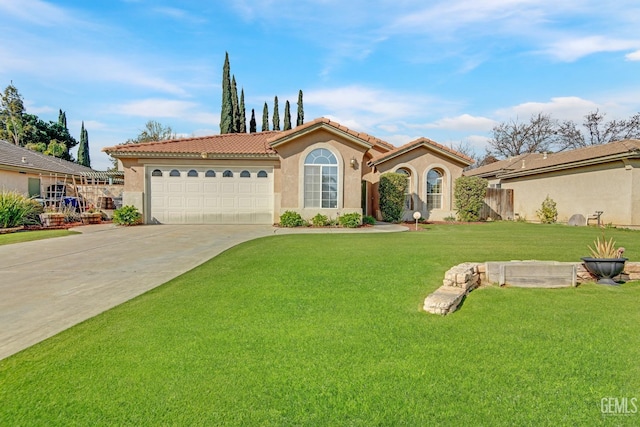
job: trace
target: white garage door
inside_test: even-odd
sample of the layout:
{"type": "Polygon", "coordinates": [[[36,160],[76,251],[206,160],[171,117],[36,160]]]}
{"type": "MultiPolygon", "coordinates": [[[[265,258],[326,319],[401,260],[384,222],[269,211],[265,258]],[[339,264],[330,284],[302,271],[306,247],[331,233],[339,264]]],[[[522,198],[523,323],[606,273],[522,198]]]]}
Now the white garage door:
{"type": "Polygon", "coordinates": [[[171,224],[273,224],[273,168],[225,167],[198,168],[180,167],[149,167],[147,171],[149,182],[150,215],[152,222],[171,224]]]}

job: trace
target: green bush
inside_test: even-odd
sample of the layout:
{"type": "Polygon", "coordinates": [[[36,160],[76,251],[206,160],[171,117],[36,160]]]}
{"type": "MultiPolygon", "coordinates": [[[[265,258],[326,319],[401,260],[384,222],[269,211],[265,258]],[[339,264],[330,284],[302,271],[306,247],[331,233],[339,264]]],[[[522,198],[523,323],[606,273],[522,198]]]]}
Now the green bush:
{"type": "Polygon", "coordinates": [[[379,186],[380,204],[380,208],[383,220],[390,222],[400,222],[404,210],[405,200],[405,195],[408,184],[407,176],[403,174],[393,173],[385,173],[380,176],[379,186]]]}
{"type": "Polygon", "coordinates": [[[362,219],[362,223],[366,225],[375,225],[376,221],[374,217],[373,216],[365,215],[362,219]]]}
{"type": "Polygon", "coordinates": [[[543,224],[547,224],[556,223],[558,214],[556,206],[556,202],[547,195],[546,199],[542,203],[540,210],[536,211],[538,217],[543,224]]]}
{"type": "Polygon", "coordinates": [[[22,194],[15,191],[7,191],[3,190],[0,194],[0,228],[10,228],[22,226],[29,223],[34,217],[38,211],[37,203],[22,194]]]}
{"type": "Polygon", "coordinates": [[[285,211],[280,217],[280,226],[285,227],[297,227],[306,225],[306,221],[302,218],[300,214],[294,211],[285,211]]]}
{"type": "Polygon", "coordinates": [[[138,209],[134,206],[128,205],[115,210],[113,214],[113,223],[118,225],[129,226],[140,224],[142,221],[142,216],[138,209]]]}
{"type": "Polygon", "coordinates": [[[318,214],[314,216],[311,220],[312,225],[318,227],[322,227],[327,225],[329,221],[328,217],[325,215],[318,213],[318,214]]]}
{"type": "Polygon", "coordinates": [[[361,214],[354,212],[352,213],[348,213],[343,215],[339,217],[339,222],[341,226],[348,228],[358,228],[361,224],[361,214]]]}
{"type": "Polygon", "coordinates": [[[463,176],[455,180],[455,187],[454,191],[455,203],[458,219],[461,221],[469,222],[478,221],[480,217],[480,212],[483,206],[488,184],[488,180],[478,177],[469,177],[463,176]]]}

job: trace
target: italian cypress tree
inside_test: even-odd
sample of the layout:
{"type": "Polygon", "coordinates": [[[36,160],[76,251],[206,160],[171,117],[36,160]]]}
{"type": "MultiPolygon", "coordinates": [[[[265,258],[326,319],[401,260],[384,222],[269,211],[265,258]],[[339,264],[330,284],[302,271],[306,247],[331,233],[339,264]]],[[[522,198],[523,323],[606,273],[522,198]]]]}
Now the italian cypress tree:
{"type": "Polygon", "coordinates": [[[290,104],[288,100],[287,100],[285,104],[284,121],[284,125],[283,129],[284,131],[292,129],[291,128],[291,121],[290,108],[290,104]]]}
{"type": "Polygon", "coordinates": [[[82,165],[90,167],[89,143],[88,138],[88,133],[84,126],[84,122],[82,122],[81,130],[80,139],[77,156],[78,158],[77,162],[82,165]]]}
{"type": "Polygon", "coordinates": [[[256,110],[252,109],[250,124],[250,133],[256,133],[257,129],[257,125],[255,117],[255,111],[256,110]]]}
{"type": "Polygon", "coordinates": [[[66,113],[60,109],[59,108],[59,112],[58,123],[66,129],[67,129],[67,124],[66,113]]]}
{"type": "Polygon", "coordinates": [[[299,90],[297,108],[297,119],[296,126],[301,126],[304,122],[304,117],[303,98],[303,94],[302,90],[299,90]]]}
{"type": "Polygon", "coordinates": [[[232,77],[231,86],[232,110],[232,128],[231,133],[239,133],[239,103],[238,98],[237,87],[236,83],[235,76],[232,77]]]}
{"type": "Polygon", "coordinates": [[[280,131],[280,122],[279,113],[278,98],[279,97],[275,96],[274,101],[273,123],[273,130],[276,131],[280,131]]]}
{"type": "Polygon", "coordinates": [[[241,89],[241,93],[239,109],[239,121],[238,132],[241,133],[246,133],[246,113],[244,97],[244,91],[245,90],[241,89]]]}
{"type": "Polygon", "coordinates": [[[231,89],[229,57],[228,58],[228,51],[225,56],[225,60],[223,68],[222,87],[222,100],[220,126],[220,133],[223,134],[231,133],[233,126],[233,110],[231,89]]]}
{"type": "Polygon", "coordinates": [[[268,111],[268,107],[266,101],[263,108],[262,127],[262,131],[268,131],[269,129],[268,111]]]}

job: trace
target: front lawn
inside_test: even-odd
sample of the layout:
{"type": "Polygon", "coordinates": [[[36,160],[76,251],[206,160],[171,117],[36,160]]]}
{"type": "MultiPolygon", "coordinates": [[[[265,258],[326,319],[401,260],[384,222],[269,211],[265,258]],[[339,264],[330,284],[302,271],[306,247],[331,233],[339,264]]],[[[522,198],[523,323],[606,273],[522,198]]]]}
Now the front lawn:
{"type": "Polygon", "coordinates": [[[78,232],[66,230],[54,229],[56,230],[46,230],[22,231],[5,234],[0,234],[0,245],[4,245],[25,242],[66,236],[75,234],[79,234],[78,232]]]}
{"type": "MultiPolygon", "coordinates": [[[[464,261],[528,259],[575,261],[587,254],[586,246],[601,234],[597,229],[511,223],[475,225],[437,225],[418,233],[301,235],[273,236],[239,245],[165,285],[0,362],[0,425],[364,425],[639,425],[640,414],[602,415],[602,398],[640,399],[640,282],[631,282],[615,288],[591,284],[577,288],[551,289],[486,288],[472,292],[458,312],[444,318],[420,311],[424,298],[441,284],[445,270],[464,261]]],[[[632,260],[640,260],[640,232],[607,230],[632,260]]]]}

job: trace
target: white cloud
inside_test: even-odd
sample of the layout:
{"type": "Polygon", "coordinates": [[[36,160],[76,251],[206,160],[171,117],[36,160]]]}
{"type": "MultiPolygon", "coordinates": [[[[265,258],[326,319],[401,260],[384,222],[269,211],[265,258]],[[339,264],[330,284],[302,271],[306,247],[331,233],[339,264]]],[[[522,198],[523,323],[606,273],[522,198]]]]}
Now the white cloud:
{"type": "Polygon", "coordinates": [[[219,123],[219,116],[215,114],[206,112],[202,112],[200,105],[194,102],[169,99],[150,98],[148,99],[134,101],[111,107],[109,112],[117,114],[140,117],[144,117],[149,119],[166,118],[180,119],[181,121],[211,125],[219,123]]]}
{"type": "Polygon", "coordinates": [[[173,7],[157,7],[152,9],[155,12],[162,15],[167,16],[175,20],[185,22],[189,24],[201,24],[207,22],[206,19],[196,16],[185,10],[173,7]]]}
{"type": "Polygon", "coordinates": [[[635,51],[626,55],[625,54],[625,58],[630,61],[640,61],[640,50],[635,51]]]}
{"type": "Polygon", "coordinates": [[[0,9],[5,15],[9,15],[18,20],[24,21],[41,26],[45,26],[52,27],[65,24],[66,25],[74,23],[75,20],[63,9],[55,6],[47,2],[38,0],[23,0],[19,1],[11,0],[0,0],[0,9]]]}
{"type": "Polygon", "coordinates": [[[149,99],[134,101],[124,104],[118,106],[113,109],[114,112],[125,115],[129,115],[143,117],[177,118],[186,116],[196,105],[194,102],[152,98],[154,99],[149,99]]]}
{"type": "Polygon", "coordinates": [[[539,113],[550,114],[554,118],[562,120],[573,120],[577,122],[582,122],[584,115],[601,107],[598,103],[578,97],[555,97],[547,102],[528,102],[496,111],[496,115],[503,120],[528,120],[531,116],[539,113]]]}
{"type": "Polygon", "coordinates": [[[579,37],[568,37],[552,43],[545,49],[541,51],[561,61],[572,62],[583,57],[596,53],[607,52],[616,52],[639,48],[640,46],[640,39],[619,39],[596,35],[591,36],[579,37]]]}
{"type": "Polygon", "coordinates": [[[497,123],[495,120],[484,117],[478,117],[467,114],[463,114],[456,117],[446,117],[435,121],[435,122],[420,126],[426,129],[441,129],[461,131],[490,131],[497,123]]]}

